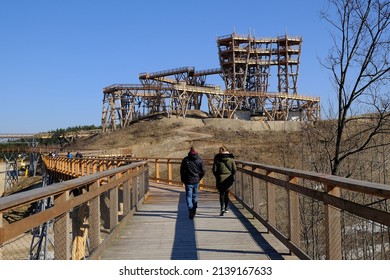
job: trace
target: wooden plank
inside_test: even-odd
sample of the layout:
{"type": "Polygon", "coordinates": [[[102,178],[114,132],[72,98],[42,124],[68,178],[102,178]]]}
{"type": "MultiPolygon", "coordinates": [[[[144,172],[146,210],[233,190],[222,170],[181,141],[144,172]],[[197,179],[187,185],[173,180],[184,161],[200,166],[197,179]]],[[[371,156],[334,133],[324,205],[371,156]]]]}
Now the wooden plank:
{"type": "Polygon", "coordinates": [[[151,183],[149,196],[124,227],[118,236],[102,254],[100,259],[108,260],[112,259],[135,260],[187,260],[228,259],[235,260],[286,259],[297,259],[297,257],[290,255],[288,249],[266,230],[253,216],[243,210],[237,208],[236,204],[232,205],[230,212],[221,217],[218,193],[200,191],[197,214],[193,220],[189,219],[185,201],[185,193],[183,188],[154,183],[151,183]]]}

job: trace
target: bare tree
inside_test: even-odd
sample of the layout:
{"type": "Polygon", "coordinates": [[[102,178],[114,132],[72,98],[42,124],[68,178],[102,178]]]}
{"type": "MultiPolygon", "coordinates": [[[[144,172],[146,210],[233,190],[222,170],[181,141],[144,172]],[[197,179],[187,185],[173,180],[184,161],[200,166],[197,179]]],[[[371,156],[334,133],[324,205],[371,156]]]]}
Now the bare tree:
{"type": "MultiPolygon", "coordinates": [[[[333,41],[333,45],[326,60],[321,63],[330,71],[333,84],[337,96],[335,121],[330,123],[334,132],[325,136],[327,145],[327,153],[331,173],[335,175],[350,176],[350,172],[342,168],[342,163],[351,156],[363,151],[377,147],[380,141],[376,141],[381,134],[390,132],[390,98],[389,94],[390,62],[389,58],[390,52],[390,32],[389,28],[390,20],[390,0],[329,0],[330,5],[327,10],[321,13],[322,18],[330,24],[332,28],[331,34],[333,41]]],[[[379,145],[389,145],[388,141],[379,145]]]]}

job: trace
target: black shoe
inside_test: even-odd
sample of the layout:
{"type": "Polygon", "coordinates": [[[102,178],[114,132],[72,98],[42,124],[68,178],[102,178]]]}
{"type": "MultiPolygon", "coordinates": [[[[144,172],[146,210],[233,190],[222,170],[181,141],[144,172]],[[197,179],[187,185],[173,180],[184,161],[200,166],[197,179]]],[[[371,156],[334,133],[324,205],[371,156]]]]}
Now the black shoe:
{"type": "Polygon", "coordinates": [[[193,219],[196,213],[196,210],[191,209],[190,211],[189,209],[189,219],[193,219]]]}
{"type": "Polygon", "coordinates": [[[225,212],[222,210],[220,212],[220,216],[223,216],[225,212]]]}

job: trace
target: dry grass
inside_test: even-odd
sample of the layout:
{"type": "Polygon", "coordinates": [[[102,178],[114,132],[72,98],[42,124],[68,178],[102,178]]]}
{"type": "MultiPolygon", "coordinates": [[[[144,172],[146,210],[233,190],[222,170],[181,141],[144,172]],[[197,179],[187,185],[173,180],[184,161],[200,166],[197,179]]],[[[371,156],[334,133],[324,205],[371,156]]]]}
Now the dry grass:
{"type": "Polygon", "coordinates": [[[281,129],[271,129],[261,121],[246,121],[223,119],[182,118],[172,117],[140,121],[124,129],[96,136],[84,141],[79,141],[72,146],[72,150],[83,149],[97,149],[130,148],[136,157],[174,157],[181,158],[185,156],[191,146],[195,146],[203,158],[213,158],[221,145],[226,145],[237,159],[275,165],[290,162],[294,166],[296,161],[294,153],[299,142],[301,133],[297,129],[296,123],[291,128],[287,122],[281,129]],[[292,156],[290,160],[285,158],[292,156]]]}

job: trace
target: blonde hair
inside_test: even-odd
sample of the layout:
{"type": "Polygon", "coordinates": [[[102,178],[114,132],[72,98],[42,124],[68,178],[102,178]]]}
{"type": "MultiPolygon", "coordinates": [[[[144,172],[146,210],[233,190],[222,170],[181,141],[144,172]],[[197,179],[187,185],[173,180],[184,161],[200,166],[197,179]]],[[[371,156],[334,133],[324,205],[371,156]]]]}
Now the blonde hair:
{"type": "Polygon", "coordinates": [[[222,153],[228,153],[229,152],[227,148],[225,147],[227,146],[222,146],[219,148],[219,152],[222,153]]]}

